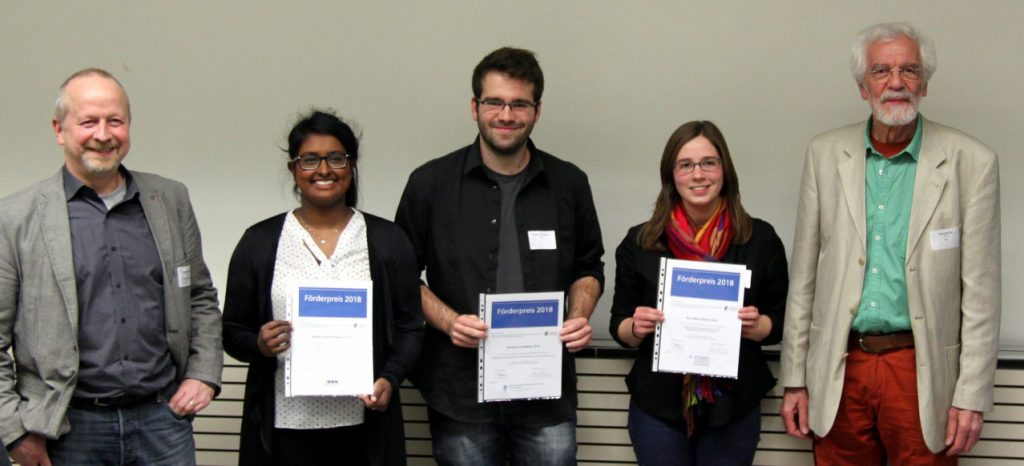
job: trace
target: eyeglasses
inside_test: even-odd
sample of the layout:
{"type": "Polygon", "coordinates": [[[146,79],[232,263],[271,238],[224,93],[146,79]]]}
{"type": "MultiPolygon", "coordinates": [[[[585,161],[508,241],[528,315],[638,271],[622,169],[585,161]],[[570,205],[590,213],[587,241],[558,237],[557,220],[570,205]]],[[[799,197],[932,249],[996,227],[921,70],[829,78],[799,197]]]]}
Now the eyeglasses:
{"type": "Polygon", "coordinates": [[[503,111],[507,105],[513,113],[525,113],[531,109],[535,109],[539,102],[534,102],[522,100],[516,100],[509,103],[499,99],[481,99],[477,98],[476,101],[482,108],[484,112],[491,113],[497,113],[503,111]]]}
{"type": "Polygon", "coordinates": [[[878,65],[871,68],[868,73],[872,80],[880,82],[887,80],[891,77],[893,71],[897,71],[902,79],[908,81],[917,81],[921,79],[922,75],[922,67],[919,65],[905,65],[894,68],[888,65],[878,65]]]}
{"type": "Polygon", "coordinates": [[[332,169],[340,169],[348,167],[349,158],[348,154],[337,152],[332,152],[323,157],[312,153],[302,154],[292,159],[292,162],[296,162],[301,169],[309,171],[316,170],[321,166],[322,161],[326,160],[328,167],[332,169]]]}
{"type": "Polygon", "coordinates": [[[721,158],[705,158],[698,162],[694,162],[690,160],[683,160],[677,161],[674,165],[675,172],[685,175],[692,173],[699,166],[704,173],[720,171],[721,165],[721,158]]]}

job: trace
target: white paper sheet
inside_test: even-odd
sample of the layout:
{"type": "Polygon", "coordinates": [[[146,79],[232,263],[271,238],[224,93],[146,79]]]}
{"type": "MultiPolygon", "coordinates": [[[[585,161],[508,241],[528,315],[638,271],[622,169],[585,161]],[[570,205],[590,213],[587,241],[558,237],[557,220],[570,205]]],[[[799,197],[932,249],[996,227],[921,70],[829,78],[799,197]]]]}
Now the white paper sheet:
{"type": "Polygon", "coordinates": [[[687,373],[736,378],[737,374],[742,324],[738,317],[738,311],[742,306],[745,289],[749,287],[750,273],[743,265],[662,259],[658,308],[664,312],[665,320],[656,327],[652,370],[659,372],[687,373]]]}
{"type": "Polygon", "coordinates": [[[372,393],[373,377],[373,359],[372,324],[373,320],[372,285],[371,281],[293,280],[289,282],[288,318],[292,324],[291,346],[285,357],[285,396],[352,396],[372,393]]]}
{"type": "Polygon", "coordinates": [[[478,402],[500,401],[518,399],[561,398],[562,344],[558,335],[563,322],[564,292],[544,292],[539,293],[526,293],[481,295],[480,318],[489,325],[487,338],[483,339],[479,348],[478,385],[478,402]]]}

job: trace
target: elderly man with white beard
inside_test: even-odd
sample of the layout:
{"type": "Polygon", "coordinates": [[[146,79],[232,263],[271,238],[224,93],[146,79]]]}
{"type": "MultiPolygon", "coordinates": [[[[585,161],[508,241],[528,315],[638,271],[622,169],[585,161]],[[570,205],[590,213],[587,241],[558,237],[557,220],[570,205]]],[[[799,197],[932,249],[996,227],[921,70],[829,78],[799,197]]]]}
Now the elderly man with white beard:
{"type": "Polygon", "coordinates": [[[781,412],[788,434],[813,440],[817,465],[956,464],[958,455],[971,450],[981,435],[983,413],[991,408],[1000,316],[1000,218],[998,164],[996,152],[965,133],[927,120],[918,113],[919,100],[927,95],[929,80],[937,67],[933,42],[907,23],[876,24],[862,32],[854,44],[850,67],[863,99],[870,103],[870,119],[816,136],[808,148],[801,182],[782,354],[780,382],[786,388],[781,412]]]}

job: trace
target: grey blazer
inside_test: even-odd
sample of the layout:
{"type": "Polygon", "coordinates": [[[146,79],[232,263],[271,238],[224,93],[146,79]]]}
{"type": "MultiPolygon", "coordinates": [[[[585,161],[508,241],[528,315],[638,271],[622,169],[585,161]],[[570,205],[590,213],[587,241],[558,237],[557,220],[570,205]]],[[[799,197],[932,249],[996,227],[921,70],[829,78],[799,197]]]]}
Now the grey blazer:
{"type": "MultiPolygon", "coordinates": [[[[908,301],[915,347],[920,421],[926,444],[933,453],[943,450],[948,409],[952,406],[978,411],[991,409],[1001,307],[1000,266],[1000,217],[998,159],[993,150],[963,132],[925,120],[915,182],[912,209],[909,221],[905,267],[908,301]],[[956,244],[938,239],[956,237],[956,244]]],[[[808,148],[800,191],[781,359],[780,386],[807,388],[809,396],[809,425],[816,435],[825,436],[833,425],[842,394],[848,335],[861,297],[866,256],[865,165],[864,122],[817,135],[808,148]]]]}
{"type": "MultiPolygon", "coordinates": [[[[0,441],[7,445],[28,431],[55,439],[71,429],[65,415],[77,382],[79,358],[77,341],[79,313],[68,216],[62,174],[59,170],[55,175],[24,190],[0,200],[0,441]]],[[[163,264],[166,336],[179,379],[192,378],[220,386],[223,359],[221,340],[221,319],[216,292],[202,256],[200,235],[186,189],[181,183],[147,173],[131,172],[139,189],[141,202],[163,264]],[[179,271],[189,271],[191,284],[179,279],[179,271]]]]}

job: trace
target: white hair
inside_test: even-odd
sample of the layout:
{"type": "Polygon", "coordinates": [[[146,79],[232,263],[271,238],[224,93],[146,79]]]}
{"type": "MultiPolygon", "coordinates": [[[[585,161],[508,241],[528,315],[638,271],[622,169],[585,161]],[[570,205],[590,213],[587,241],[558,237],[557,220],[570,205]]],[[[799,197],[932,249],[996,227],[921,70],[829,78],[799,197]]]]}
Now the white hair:
{"type": "Polygon", "coordinates": [[[876,24],[861,31],[854,42],[850,59],[850,70],[856,82],[860,85],[864,82],[867,69],[867,49],[872,44],[881,41],[885,42],[904,37],[914,40],[917,44],[922,63],[924,82],[928,82],[937,67],[936,54],[934,44],[931,39],[908,23],[902,22],[876,24]]]}

